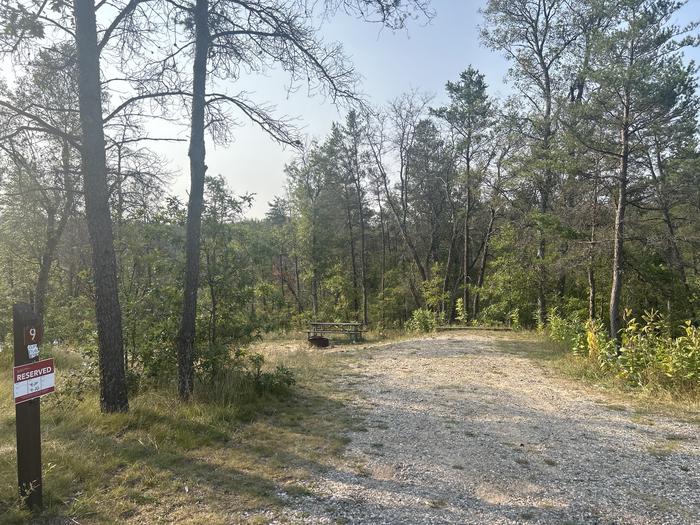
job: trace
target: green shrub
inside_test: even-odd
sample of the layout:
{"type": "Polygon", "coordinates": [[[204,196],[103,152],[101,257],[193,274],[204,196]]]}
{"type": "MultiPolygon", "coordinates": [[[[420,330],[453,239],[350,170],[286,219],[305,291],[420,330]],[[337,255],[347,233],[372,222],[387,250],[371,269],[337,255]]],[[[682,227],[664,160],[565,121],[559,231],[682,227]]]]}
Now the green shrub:
{"type": "Polygon", "coordinates": [[[600,371],[614,375],[635,387],[654,385],[696,389],[700,384],[700,332],[689,320],[684,323],[682,336],[673,338],[666,320],[655,311],[645,312],[640,321],[635,318],[628,319],[622,331],[622,343],[619,350],[614,341],[610,339],[602,322],[591,320],[582,323],[576,316],[567,319],[560,316],[556,310],[551,310],[549,317],[548,335],[551,339],[562,343],[577,355],[585,358],[600,371]]]}
{"type": "Polygon", "coordinates": [[[456,320],[465,325],[468,321],[468,314],[464,304],[463,298],[457,298],[455,307],[456,315],[456,320]]]}
{"type": "Polygon", "coordinates": [[[693,382],[696,384],[700,383],[700,332],[690,321],[686,321],[683,327],[685,335],[676,338],[668,348],[662,359],[666,375],[670,377],[677,377],[685,381],[693,382]]]}
{"type": "Polygon", "coordinates": [[[586,325],[576,316],[565,318],[561,316],[556,308],[552,308],[549,313],[548,318],[549,322],[547,330],[550,338],[558,342],[563,343],[577,354],[582,355],[587,354],[586,333],[586,325]]]}
{"type": "Polygon", "coordinates": [[[508,319],[510,327],[514,330],[519,330],[523,327],[520,318],[520,309],[518,308],[513,309],[508,315],[508,319]]]}
{"type": "Polygon", "coordinates": [[[603,370],[610,371],[615,369],[617,365],[617,349],[614,341],[609,338],[607,331],[602,323],[597,320],[588,320],[586,323],[586,356],[599,367],[603,370]]]}
{"type": "Polygon", "coordinates": [[[196,391],[206,401],[227,406],[236,406],[244,408],[258,399],[267,395],[281,397],[288,394],[291,388],[296,382],[292,371],[283,365],[279,365],[272,371],[264,370],[265,360],[263,355],[245,350],[236,350],[231,358],[224,362],[220,368],[202,380],[201,384],[196,391]]]}
{"type": "Polygon", "coordinates": [[[645,312],[642,318],[643,323],[638,322],[636,318],[629,319],[622,332],[622,344],[620,348],[618,360],[619,376],[627,380],[634,385],[641,385],[647,377],[655,371],[659,371],[661,363],[660,358],[664,352],[664,348],[671,340],[668,335],[667,325],[655,311],[645,312]]]}
{"type": "Polygon", "coordinates": [[[415,332],[421,332],[425,333],[435,331],[438,324],[438,317],[436,313],[426,308],[420,308],[413,311],[411,319],[407,323],[407,330],[415,332]]]}

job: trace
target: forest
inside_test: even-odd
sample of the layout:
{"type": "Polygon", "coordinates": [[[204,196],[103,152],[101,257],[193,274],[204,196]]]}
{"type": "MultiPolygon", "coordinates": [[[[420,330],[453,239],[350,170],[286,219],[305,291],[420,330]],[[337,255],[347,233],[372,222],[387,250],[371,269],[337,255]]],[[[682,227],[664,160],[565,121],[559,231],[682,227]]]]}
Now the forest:
{"type": "Polygon", "coordinates": [[[359,321],[374,330],[407,329],[427,331],[449,324],[551,329],[554,336],[590,347],[592,333],[614,359],[644,333],[659,340],[652,353],[681,381],[696,382],[700,374],[699,335],[695,332],[700,286],[700,207],[697,66],[685,58],[684,48],[697,45],[696,24],[678,25],[673,20],[684,3],[670,0],[489,0],[482,11],[481,44],[509,59],[508,97],[499,97],[466,55],[463,72],[436,95],[414,90],[377,107],[359,96],[358,75],[339,43],[325,41],[313,21],[340,11],[394,30],[434,15],[424,0],[285,0],[110,0],[14,0],[0,5],[0,43],[5,71],[0,86],[0,335],[11,348],[11,305],[22,300],[35,306],[53,343],[75,346],[96,364],[103,411],[126,411],[130,381],[177,382],[179,398],[188,400],[198,378],[214,374],[235,350],[267,335],[303,331],[310,321],[359,321]],[[233,121],[249,119],[276,141],[298,151],[285,169],[286,183],[262,220],[245,217],[254,196],[246,192],[245,181],[206,171],[206,141],[225,147],[235,133],[233,121]],[[295,84],[336,100],[348,115],[324,137],[305,137],[296,125],[234,87],[239,76],[281,67],[295,84]],[[150,122],[187,122],[191,185],[186,197],[171,192],[173,174],[152,146],[157,141],[182,140],[153,134],[150,122]]]}

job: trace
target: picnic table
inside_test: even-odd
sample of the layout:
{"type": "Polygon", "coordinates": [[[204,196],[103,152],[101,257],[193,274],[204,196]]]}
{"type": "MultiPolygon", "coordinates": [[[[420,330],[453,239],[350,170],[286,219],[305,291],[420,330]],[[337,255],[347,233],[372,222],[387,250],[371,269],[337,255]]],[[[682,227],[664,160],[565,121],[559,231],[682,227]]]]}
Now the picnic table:
{"type": "Polygon", "coordinates": [[[359,342],[362,338],[362,334],[365,330],[362,329],[362,323],[358,322],[338,322],[334,323],[324,322],[310,322],[309,330],[307,332],[309,338],[320,335],[329,334],[348,334],[353,342],[359,342]]]}

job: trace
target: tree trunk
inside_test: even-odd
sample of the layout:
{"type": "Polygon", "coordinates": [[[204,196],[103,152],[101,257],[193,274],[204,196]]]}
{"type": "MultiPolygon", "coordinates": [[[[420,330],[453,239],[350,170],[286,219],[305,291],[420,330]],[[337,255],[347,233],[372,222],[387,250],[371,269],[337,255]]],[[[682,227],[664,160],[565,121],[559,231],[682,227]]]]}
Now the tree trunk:
{"type": "Polygon", "coordinates": [[[386,239],[385,228],[384,213],[381,201],[380,191],[378,188],[377,193],[377,200],[378,204],[380,225],[381,241],[381,249],[382,251],[380,263],[380,317],[381,325],[383,328],[385,319],[384,312],[385,277],[386,259],[386,239]]]}
{"type": "Polygon", "coordinates": [[[490,211],[490,216],[484,240],[482,258],[477,279],[477,290],[474,295],[472,306],[472,316],[475,320],[479,312],[480,304],[480,295],[479,291],[483,286],[487,264],[489,245],[495,222],[496,213],[496,209],[492,207],[490,211]]]}
{"type": "Polygon", "coordinates": [[[56,256],[57,248],[71,214],[73,213],[75,194],[70,171],[70,146],[64,141],[62,148],[62,160],[64,195],[64,204],[57,224],[54,210],[48,210],[47,230],[44,250],[41,257],[40,266],[35,292],[34,304],[36,313],[42,318],[45,313],[45,307],[50,271],[56,256]]]}
{"type": "Polygon", "coordinates": [[[678,242],[675,224],[671,212],[671,204],[667,198],[665,189],[667,182],[667,178],[660,150],[657,143],[656,160],[658,175],[654,169],[650,160],[650,172],[652,177],[654,190],[656,194],[656,199],[661,210],[664,223],[667,228],[669,237],[668,237],[671,267],[677,272],[686,295],[690,296],[691,292],[688,284],[685,266],[678,242]]]}
{"type": "Polygon", "coordinates": [[[95,7],[93,0],[75,0],[73,6],[76,30],[76,46],[78,58],[78,85],[82,143],[81,152],[86,214],[92,252],[96,305],[96,314],[99,350],[100,386],[101,409],[105,412],[122,412],[128,410],[128,397],[124,366],[121,311],[118,294],[117,271],[109,203],[101,97],[99,57],[97,38],[95,7]]]}
{"type": "Polygon", "coordinates": [[[318,321],[318,290],[319,280],[317,262],[316,258],[318,253],[316,243],[317,245],[316,236],[316,219],[315,214],[316,212],[315,207],[316,203],[313,202],[313,215],[311,227],[311,250],[310,259],[312,267],[311,297],[312,305],[313,320],[318,321]]]}
{"type": "Polygon", "coordinates": [[[589,293],[589,297],[588,314],[589,320],[594,320],[596,317],[595,313],[596,293],[596,287],[595,272],[593,264],[594,262],[593,255],[591,252],[589,255],[588,277],[589,293]]]}
{"type": "Polygon", "coordinates": [[[595,240],[597,220],[597,207],[598,191],[597,182],[596,180],[594,191],[594,197],[591,214],[591,231],[588,258],[589,258],[587,271],[589,291],[589,301],[588,314],[589,320],[593,320],[597,317],[595,312],[596,294],[595,265],[595,240]]]}
{"type": "Polygon", "coordinates": [[[298,313],[302,313],[304,309],[302,299],[300,274],[299,270],[298,257],[295,252],[294,259],[294,266],[295,282],[296,290],[295,297],[297,301],[298,313]]]}
{"type": "Polygon", "coordinates": [[[618,200],[615,219],[614,232],[614,248],[612,274],[612,283],[609,309],[610,325],[610,337],[615,340],[619,348],[621,339],[620,305],[622,286],[623,263],[624,224],[627,199],[628,168],[629,156],[629,93],[626,93],[623,121],[623,126],[621,132],[621,147],[620,170],[618,181],[618,200]]]}
{"type": "Polygon", "coordinates": [[[366,242],[366,228],[363,201],[362,186],[359,173],[359,169],[356,167],[354,179],[357,199],[360,230],[360,271],[362,302],[362,321],[364,325],[368,325],[368,304],[367,281],[367,265],[366,242]]]}
{"type": "Polygon", "coordinates": [[[346,207],[346,218],[349,236],[350,260],[351,264],[353,293],[352,300],[352,307],[356,319],[359,314],[358,289],[358,282],[355,243],[354,231],[352,221],[352,215],[350,205],[350,197],[347,185],[344,183],[346,207]]]}
{"type": "MultiPolygon", "coordinates": [[[[545,165],[543,176],[539,190],[540,196],[540,213],[544,216],[549,210],[549,200],[553,177],[552,173],[550,153],[553,133],[552,128],[552,96],[550,70],[552,64],[548,65],[541,48],[538,52],[538,59],[543,75],[543,96],[545,105],[543,117],[542,138],[542,154],[545,165]]],[[[547,245],[545,233],[541,225],[538,229],[539,242],[536,256],[538,271],[538,293],[537,302],[539,323],[542,325],[546,324],[547,318],[546,287],[547,277],[545,258],[547,245]]]]}
{"type": "Polygon", "coordinates": [[[451,206],[451,225],[452,223],[450,242],[448,247],[448,251],[444,273],[442,289],[442,294],[443,294],[441,310],[446,317],[448,324],[452,319],[453,305],[451,300],[450,303],[450,316],[447,315],[446,301],[449,279],[453,256],[455,241],[458,236],[457,231],[457,224],[455,218],[454,208],[451,206]]]}
{"type": "Polygon", "coordinates": [[[463,290],[462,305],[465,319],[461,321],[468,321],[469,302],[470,270],[470,212],[471,197],[470,184],[470,166],[467,160],[466,185],[466,195],[465,212],[463,234],[463,290]]]}
{"type": "Polygon", "coordinates": [[[216,263],[216,258],[215,254],[206,254],[206,264],[207,284],[209,289],[211,304],[209,326],[209,334],[208,338],[210,347],[216,343],[217,335],[217,325],[218,321],[217,316],[218,312],[217,310],[218,304],[217,295],[217,287],[213,273],[216,263]]]}
{"type": "Polygon", "coordinates": [[[205,92],[207,76],[207,62],[209,46],[208,7],[208,0],[196,0],[193,12],[195,27],[195,49],[194,54],[191,129],[189,150],[191,185],[188,206],[186,234],[186,259],[182,316],[177,341],[178,367],[178,393],[181,400],[185,401],[189,400],[193,391],[195,338],[197,297],[199,284],[201,228],[204,195],[204,184],[206,171],[204,130],[205,126],[205,92]]]}

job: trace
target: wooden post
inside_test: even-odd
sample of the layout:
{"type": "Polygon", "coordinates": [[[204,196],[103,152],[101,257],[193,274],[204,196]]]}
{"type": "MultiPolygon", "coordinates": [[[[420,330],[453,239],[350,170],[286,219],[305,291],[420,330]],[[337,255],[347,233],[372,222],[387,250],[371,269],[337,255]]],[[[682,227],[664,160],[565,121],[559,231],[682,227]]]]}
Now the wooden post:
{"type": "MultiPolygon", "coordinates": [[[[17,448],[18,482],[20,496],[28,507],[32,509],[39,509],[42,505],[42,478],[41,455],[40,414],[40,399],[36,398],[16,405],[16,426],[17,448]]],[[[20,303],[13,306],[14,365],[18,366],[34,362],[39,359],[38,351],[32,350],[30,355],[30,344],[35,350],[41,342],[42,333],[41,322],[28,303],[20,303]]]]}

